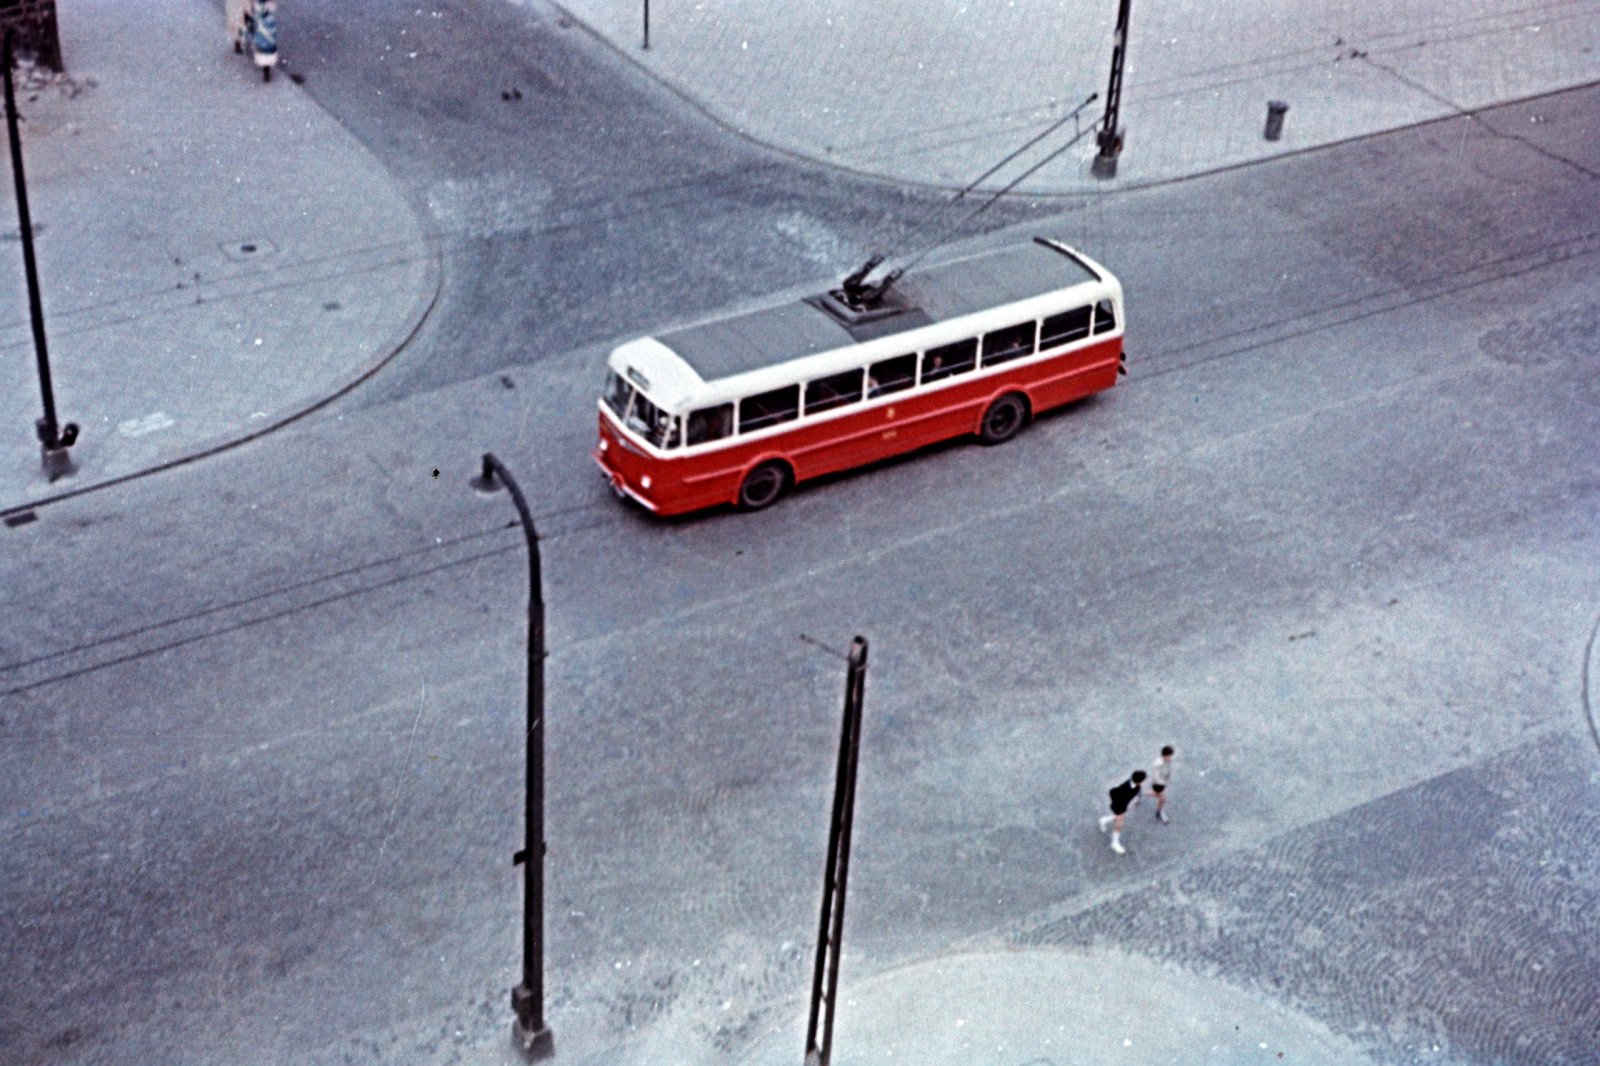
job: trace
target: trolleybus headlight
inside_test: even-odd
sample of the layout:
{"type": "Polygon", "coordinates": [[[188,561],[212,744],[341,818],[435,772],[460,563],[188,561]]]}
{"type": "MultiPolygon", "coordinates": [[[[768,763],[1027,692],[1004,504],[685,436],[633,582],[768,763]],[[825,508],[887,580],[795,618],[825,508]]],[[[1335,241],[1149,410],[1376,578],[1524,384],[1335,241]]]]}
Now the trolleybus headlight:
{"type": "Polygon", "coordinates": [[[643,489],[650,489],[652,482],[650,475],[643,475],[640,480],[640,484],[643,489]]]}
{"type": "Polygon", "coordinates": [[[609,442],[603,438],[599,442],[599,450],[603,452],[608,450],[609,442]]]}

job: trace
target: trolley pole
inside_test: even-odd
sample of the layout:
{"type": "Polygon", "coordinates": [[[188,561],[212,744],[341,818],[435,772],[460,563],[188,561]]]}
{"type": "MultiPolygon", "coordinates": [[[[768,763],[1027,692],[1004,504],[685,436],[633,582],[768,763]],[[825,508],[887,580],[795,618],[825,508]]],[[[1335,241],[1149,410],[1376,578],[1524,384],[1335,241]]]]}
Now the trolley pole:
{"type": "Polygon", "coordinates": [[[79,427],[71,422],[62,427],[58,423],[50,371],[39,281],[33,242],[33,234],[22,154],[13,80],[13,49],[15,30],[6,29],[0,63],[4,68],[4,91],[6,118],[31,321],[42,400],[43,417],[36,422],[36,432],[42,447],[42,457],[45,474],[50,482],[71,473],[73,469],[68,450],[78,437],[79,427]]]}
{"type": "Polygon", "coordinates": [[[855,636],[849,651],[843,721],[839,751],[813,981],[808,1020],[805,1066],[829,1066],[831,1053],[846,894],[868,646],[865,638],[855,636]]]}
{"type": "Polygon", "coordinates": [[[1120,99],[1122,90],[1124,66],[1127,48],[1131,0],[1120,0],[1108,86],[1106,108],[1101,129],[1097,136],[1099,151],[1093,162],[1092,172],[1100,178],[1114,178],[1123,144],[1123,134],[1119,126],[1120,99]]]}
{"type": "Polygon", "coordinates": [[[523,849],[513,855],[513,864],[525,865],[522,981],[510,994],[514,1011],[513,1042],[533,1062],[554,1055],[553,1034],[543,1017],[543,972],[544,744],[544,605],[542,597],[541,563],[534,521],[523,494],[508,469],[491,453],[483,454],[481,475],[472,482],[480,492],[495,492],[496,479],[506,487],[517,510],[527,543],[530,576],[527,643],[525,836],[523,849]]]}

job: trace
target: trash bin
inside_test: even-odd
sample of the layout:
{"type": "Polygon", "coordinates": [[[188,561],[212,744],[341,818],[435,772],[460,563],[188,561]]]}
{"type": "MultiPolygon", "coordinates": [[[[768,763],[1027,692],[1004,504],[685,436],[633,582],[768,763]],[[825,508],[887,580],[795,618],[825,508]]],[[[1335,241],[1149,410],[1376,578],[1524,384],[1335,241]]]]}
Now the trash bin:
{"type": "Polygon", "coordinates": [[[1269,141],[1278,141],[1281,137],[1284,121],[1284,117],[1289,107],[1287,103],[1280,101],[1270,101],[1267,106],[1267,115],[1264,133],[1265,139],[1269,141]]]}

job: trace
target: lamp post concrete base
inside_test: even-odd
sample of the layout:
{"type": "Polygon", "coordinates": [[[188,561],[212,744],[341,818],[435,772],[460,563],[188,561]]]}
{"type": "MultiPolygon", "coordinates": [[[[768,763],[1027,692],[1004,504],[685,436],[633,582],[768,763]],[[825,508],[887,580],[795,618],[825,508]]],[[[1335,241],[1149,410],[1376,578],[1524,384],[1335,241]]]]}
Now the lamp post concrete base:
{"type": "MultiPolygon", "coordinates": [[[[555,1054],[553,1031],[547,1026],[534,1030],[527,1029],[521,1020],[522,1012],[519,1008],[512,1026],[512,1043],[530,1063],[551,1058],[555,1054]]],[[[527,994],[521,986],[513,989],[512,995],[514,1009],[518,1008],[518,993],[527,994]]]]}
{"type": "Polygon", "coordinates": [[[71,458],[69,449],[65,447],[51,448],[46,446],[41,448],[42,468],[47,481],[52,483],[63,478],[69,477],[77,472],[77,467],[71,458]]]}
{"type": "Polygon", "coordinates": [[[1107,179],[1116,177],[1119,157],[1123,147],[1124,135],[1120,129],[1104,129],[1097,135],[1098,151],[1092,162],[1091,172],[1096,178],[1107,179]]]}

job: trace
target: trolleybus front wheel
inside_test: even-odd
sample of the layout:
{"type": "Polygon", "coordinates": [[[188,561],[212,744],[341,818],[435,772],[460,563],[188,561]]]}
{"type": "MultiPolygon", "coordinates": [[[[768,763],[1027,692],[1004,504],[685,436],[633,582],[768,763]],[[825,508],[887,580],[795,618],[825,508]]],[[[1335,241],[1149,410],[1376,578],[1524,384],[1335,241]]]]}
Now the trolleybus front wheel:
{"type": "Polygon", "coordinates": [[[984,414],[980,427],[979,437],[986,444],[998,444],[1007,441],[1016,435],[1025,424],[1028,417],[1028,406],[1025,398],[1018,394],[1012,393],[1000,397],[993,401],[984,414]]]}
{"type": "Polygon", "coordinates": [[[788,487],[791,477],[788,467],[783,462],[769,461],[757,466],[746,475],[739,492],[739,504],[744,510],[753,511],[762,509],[777,501],[788,487]]]}

